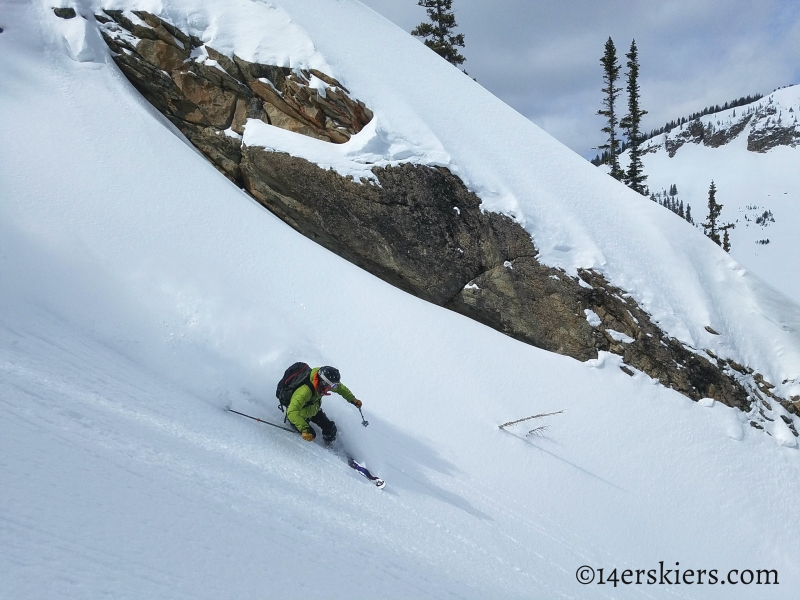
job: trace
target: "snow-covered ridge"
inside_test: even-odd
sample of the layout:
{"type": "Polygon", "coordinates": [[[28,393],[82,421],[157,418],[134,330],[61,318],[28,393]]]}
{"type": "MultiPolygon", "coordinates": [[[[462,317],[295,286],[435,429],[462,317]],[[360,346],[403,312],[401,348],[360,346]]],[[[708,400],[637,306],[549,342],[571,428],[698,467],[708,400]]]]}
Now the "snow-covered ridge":
{"type": "MultiPolygon", "coordinates": [[[[371,168],[410,162],[431,165],[447,165],[450,158],[433,139],[409,140],[385,130],[363,102],[351,98],[348,90],[334,78],[318,70],[252,62],[237,55],[234,49],[227,56],[207,42],[146,11],[126,11],[106,9],[94,16],[101,32],[124,72],[145,90],[153,79],[162,79],[155,94],[147,96],[163,113],[165,105],[181,130],[193,142],[199,133],[180,125],[185,121],[202,126],[212,126],[232,137],[243,136],[244,144],[289,153],[356,180],[375,180],[371,168]],[[179,89],[162,96],[161,89],[173,85],[179,89]],[[161,69],[161,75],[153,72],[151,64],[161,69]],[[183,94],[190,104],[177,100],[183,94]]],[[[211,156],[212,160],[230,176],[230,157],[211,156]]]]}
{"type": "Polygon", "coordinates": [[[674,184],[677,188],[675,199],[691,206],[694,220],[698,225],[705,220],[708,191],[711,181],[715,181],[718,202],[724,206],[720,220],[736,225],[730,232],[733,257],[777,289],[796,301],[800,298],[800,240],[796,233],[800,223],[800,179],[797,174],[800,157],[800,85],[780,89],[753,103],[702,117],[647,142],[643,160],[650,190],[664,197],[674,184]]]}
{"type": "Polygon", "coordinates": [[[777,90],[771,94],[750,104],[710,114],[688,122],[671,131],[652,138],[642,145],[645,153],[657,152],[663,148],[672,158],[685,143],[701,144],[711,147],[719,147],[727,144],[746,132],[748,150],[755,152],[766,152],[778,146],[788,146],[793,148],[800,144],[800,124],[797,119],[800,114],[800,84],[777,90]]]}

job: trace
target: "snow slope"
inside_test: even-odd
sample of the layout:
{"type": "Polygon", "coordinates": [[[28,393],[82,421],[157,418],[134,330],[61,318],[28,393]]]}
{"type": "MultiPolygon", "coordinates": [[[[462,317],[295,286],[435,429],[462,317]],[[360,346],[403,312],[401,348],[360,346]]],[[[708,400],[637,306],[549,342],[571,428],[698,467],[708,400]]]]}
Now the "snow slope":
{"type": "Polygon", "coordinates": [[[704,116],[699,120],[706,126],[711,123],[717,129],[724,128],[752,112],[773,106],[777,114],[765,119],[763,115],[747,126],[741,134],[728,144],[716,148],[690,143],[683,145],[671,159],[663,145],[666,137],[675,138],[679,130],[653,138],[646,145],[660,148],[655,152],[646,154],[643,159],[648,184],[652,191],[668,189],[673,182],[677,185],[681,199],[691,204],[696,224],[702,222],[707,214],[708,187],[713,179],[717,188],[717,202],[723,204],[722,221],[736,223],[731,231],[732,257],[796,302],[800,301],[800,237],[797,230],[800,225],[800,147],[779,146],[762,153],[747,151],[747,137],[753,127],[763,130],[780,117],[784,126],[792,126],[800,114],[800,85],[778,90],[752,104],[704,116]],[[762,224],[755,221],[767,210],[773,217],[762,224]]]}
{"type": "MultiPolygon", "coordinates": [[[[297,155],[360,178],[371,165],[408,161],[447,166],[481,197],[485,209],[505,212],[520,221],[532,235],[544,263],[575,273],[579,267],[596,269],[635,298],[668,333],[694,348],[710,348],[717,354],[755,368],[785,396],[800,394],[800,306],[775,292],[695,230],[676,219],[665,225],[662,208],[641,202],[641,197],[587,165],[576,155],[391,23],[353,0],[285,0],[269,3],[235,0],[207,4],[178,0],[158,4],[150,0],[127,0],[123,2],[87,2],[81,5],[88,16],[102,6],[154,9],[176,25],[223,51],[240,53],[243,58],[295,67],[322,67],[375,112],[375,123],[338,149],[258,123],[245,129],[245,141],[297,155]],[[282,45],[299,50],[281,54],[268,27],[273,26],[282,45]],[[264,29],[254,26],[264,14],[264,29]],[[722,335],[714,336],[706,330],[707,325],[722,335]]],[[[95,54],[104,57],[104,49],[89,24],[85,43],[98,44],[95,54]]]]}
{"type": "MultiPolygon", "coordinates": [[[[780,584],[755,589],[766,597],[791,598],[800,581],[797,559],[800,526],[792,516],[800,488],[800,457],[794,437],[778,422],[771,437],[748,427],[745,415],[714,403],[694,403],[639,374],[628,378],[613,355],[585,363],[540,351],[396,290],[299,236],[244,195],[175,134],[115,69],[90,22],[57,20],[46,3],[5,2],[0,35],[0,283],[0,598],[218,598],[222,597],[355,598],[620,597],[752,598],[754,585],[580,585],[574,578],[578,567],[658,569],[660,561],[686,569],[777,569],[780,584]],[[273,388],[284,366],[297,359],[338,365],[372,424],[364,430],[355,411],[334,396],[325,402],[349,449],[390,482],[378,492],[323,448],[224,411],[225,405],[278,421],[273,388]],[[525,423],[503,433],[499,422],[562,409],[543,436],[527,436],[525,423]]],[[[610,260],[634,255],[641,234],[621,221],[607,234],[582,213],[586,203],[604,197],[622,220],[631,197],[485,93],[355,2],[249,3],[138,2],[177,20],[182,13],[206,33],[242,7],[247,36],[270,36],[257,23],[285,23],[284,10],[353,94],[374,106],[383,130],[410,143],[436,139],[487,204],[507,202],[539,237],[543,256],[567,266],[603,255],[606,267],[647,294],[677,278],[712,286],[700,295],[727,324],[740,315],[730,298],[747,293],[752,316],[726,344],[735,349],[765,320],[794,318],[796,307],[749,276],[740,276],[727,258],[675,225],[674,234],[691,245],[662,275],[610,260]],[[360,52],[377,38],[406,52],[456,100],[475,96],[481,101],[427,115],[420,107],[437,104],[418,86],[391,93],[389,73],[366,75],[389,51],[360,52]],[[484,130],[470,124],[479,103],[485,111],[484,130]],[[486,166],[476,166],[476,143],[487,148],[486,166]],[[537,167],[533,175],[515,170],[522,160],[537,167]],[[505,144],[507,168],[497,171],[505,144]],[[357,26],[363,37],[341,35],[357,26]]],[[[775,327],[748,347],[757,364],[796,367],[797,333],[775,327]]],[[[645,229],[661,214],[641,208],[645,229]]],[[[649,305],[667,307],[669,299],[653,297],[649,305]]],[[[700,318],[687,320],[687,336],[700,318]]]]}

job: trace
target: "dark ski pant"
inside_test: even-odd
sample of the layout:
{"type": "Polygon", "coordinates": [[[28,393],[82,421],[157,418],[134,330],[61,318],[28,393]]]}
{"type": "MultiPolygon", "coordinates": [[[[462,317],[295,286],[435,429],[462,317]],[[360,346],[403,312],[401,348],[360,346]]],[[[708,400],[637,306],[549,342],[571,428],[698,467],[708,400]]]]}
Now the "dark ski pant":
{"type": "MultiPolygon", "coordinates": [[[[323,411],[319,410],[316,415],[308,419],[309,422],[316,425],[320,428],[324,441],[331,442],[336,439],[337,429],[335,422],[327,417],[323,411]]],[[[290,422],[288,423],[294,427],[294,425],[290,422]]]]}

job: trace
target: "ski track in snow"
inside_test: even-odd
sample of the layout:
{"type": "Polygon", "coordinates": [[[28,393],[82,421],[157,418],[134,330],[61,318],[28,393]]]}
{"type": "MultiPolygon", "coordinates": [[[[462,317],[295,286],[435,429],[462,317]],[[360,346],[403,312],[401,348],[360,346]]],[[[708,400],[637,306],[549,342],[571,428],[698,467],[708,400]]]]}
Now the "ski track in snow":
{"type": "MultiPolygon", "coordinates": [[[[46,547],[54,557],[72,556],[70,563],[53,568],[59,575],[48,582],[47,592],[69,596],[95,592],[85,582],[120,579],[135,597],[167,587],[178,597],[190,595],[191,583],[174,570],[157,564],[193,563],[192,572],[210,560],[216,550],[239,548],[270,563],[268,583],[275,589],[277,573],[293,574],[295,551],[316,562],[331,562],[331,545],[359,560],[359,569],[388,574],[382,559],[371,564],[368,555],[383,546],[386,553],[399,543],[413,556],[412,566],[403,565],[402,556],[395,559],[400,572],[411,568],[420,579],[417,590],[407,582],[386,597],[437,596],[434,590],[470,588],[468,573],[461,573],[457,584],[433,570],[426,580],[419,563],[436,565],[443,555],[458,554],[472,566],[499,568],[503,561],[469,535],[459,535],[457,525],[444,525],[425,510],[427,491],[435,503],[472,516],[467,521],[494,522],[484,511],[498,502],[477,486],[464,486],[483,506],[475,508],[455,493],[408,474],[407,479],[426,491],[412,503],[396,492],[386,501],[325,450],[227,416],[214,403],[202,402],[138,369],[130,362],[82,340],[74,340],[54,323],[47,323],[47,335],[62,333],[53,344],[23,336],[21,353],[2,356],[4,424],[11,429],[3,438],[10,445],[35,443],[36,455],[23,457],[24,475],[9,464],[4,465],[15,493],[3,503],[13,507],[14,519],[4,519],[9,538],[27,542],[5,548],[6,560],[46,547]],[[397,513],[406,525],[399,530],[391,526],[397,513]],[[226,534],[212,524],[221,521],[235,533],[226,534]],[[27,498],[25,507],[15,505],[16,494],[27,498]],[[272,532],[275,520],[290,531],[272,532]],[[259,530],[260,541],[242,527],[259,530]],[[20,358],[33,356],[32,364],[20,364],[20,358]],[[73,565],[80,567],[71,577],[65,572],[73,565]],[[143,527],[153,539],[136,534],[143,527]],[[285,557],[275,556],[277,545],[285,557]]],[[[207,597],[226,593],[235,582],[223,578],[204,591],[207,597]]],[[[388,466],[399,490],[407,490],[403,470],[388,466]]],[[[501,530],[500,537],[522,549],[522,540],[501,530]]],[[[38,588],[24,585],[14,589],[24,598],[38,588]]],[[[550,533],[547,537],[556,544],[570,546],[550,533]]],[[[516,529],[525,521],[515,514],[516,529]]],[[[4,327],[4,348],[10,336],[4,327]]],[[[41,563],[17,567],[42,568],[41,563]]]]}

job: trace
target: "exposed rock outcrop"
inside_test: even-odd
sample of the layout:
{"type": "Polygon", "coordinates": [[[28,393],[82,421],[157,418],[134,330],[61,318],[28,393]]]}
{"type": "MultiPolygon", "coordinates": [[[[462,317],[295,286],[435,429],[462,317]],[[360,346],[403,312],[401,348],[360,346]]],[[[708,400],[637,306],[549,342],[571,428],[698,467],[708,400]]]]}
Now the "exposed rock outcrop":
{"type": "Polygon", "coordinates": [[[748,411],[758,387],[751,372],[738,372],[703,352],[689,348],[665,334],[631,298],[594,271],[581,271],[578,278],[539,263],[534,242],[519,224],[503,215],[481,211],[481,200],[447,169],[407,164],[372,170],[377,182],[357,181],[288,154],[243,145],[239,135],[247,118],[258,119],[303,135],[340,143],[359,131],[372,117],[372,113],[333,78],[315,71],[295,71],[224,56],[151,14],[135,13],[138,23],[116,10],[97,17],[104,22],[103,34],[120,68],[143,95],[225,174],[292,227],[341,256],[407,292],[470,317],[519,340],[581,360],[596,358],[601,350],[622,356],[629,374],[639,370],[693,399],[708,397],[748,411]]]}
{"type": "MultiPolygon", "coordinates": [[[[692,120],[684,125],[678,130],[666,134],[663,145],[670,158],[675,156],[676,152],[687,143],[702,144],[709,147],[719,147],[729,143],[740,135],[749,127],[747,135],[747,147],[749,151],[763,153],[778,146],[786,146],[795,147],[800,145],[800,127],[794,107],[778,107],[770,98],[740,109],[740,117],[733,116],[715,123],[709,118],[692,120]]],[[[651,142],[642,150],[646,153],[656,152],[662,146],[651,142]]]]}
{"type": "Polygon", "coordinates": [[[723,128],[717,129],[703,124],[700,120],[691,121],[678,134],[671,138],[667,135],[664,144],[670,158],[674,156],[678,149],[687,143],[702,144],[709,147],[719,147],[728,143],[737,137],[745,128],[754,115],[750,114],[723,128]]]}
{"type": "Polygon", "coordinates": [[[63,8],[57,7],[53,8],[54,14],[58,17],[66,20],[74,18],[77,16],[75,10],[72,8],[63,8]]]}
{"type": "Polygon", "coordinates": [[[582,360],[595,359],[602,350],[621,355],[626,363],[693,399],[711,397],[744,410],[750,405],[746,389],[702,354],[665,335],[633,300],[594,271],[580,271],[581,281],[536,261],[537,251],[528,233],[505,215],[480,211],[480,200],[446,169],[409,165],[373,169],[380,185],[360,184],[299,158],[254,147],[243,147],[241,168],[244,187],[260,202],[303,234],[388,282],[415,295],[465,315],[527,343],[582,360]],[[601,322],[594,328],[587,319],[587,310],[593,311],[601,322]]]}
{"type": "Polygon", "coordinates": [[[126,14],[118,10],[107,10],[95,16],[101,24],[100,32],[114,55],[114,60],[132,83],[153,105],[176,125],[186,137],[209,157],[218,169],[235,182],[239,183],[240,140],[226,131],[241,135],[247,119],[257,119],[278,127],[329,142],[344,143],[372,119],[372,112],[361,102],[351,98],[347,89],[333,78],[316,70],[298,70],[249,62],[235,55],[231,59],[154,15],[141,11],[126,14]]]}
{"type": "Polygon", "coordinates": [[[755,114],[755,118],[762,126],[752,128],[748,136],[747,147],[749,151],[763,153],[778,146],[786,146],[795,147],[800,145],[800,128],[795,118],[788,114],[785,122],[777,107],[771,103],[759,108],[755,114]]]}

